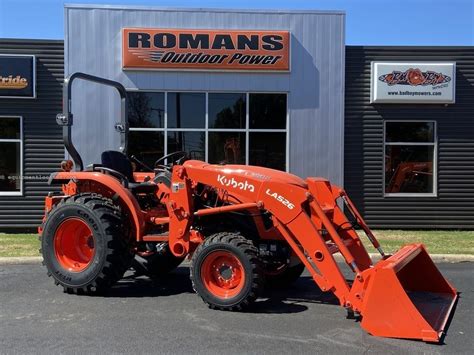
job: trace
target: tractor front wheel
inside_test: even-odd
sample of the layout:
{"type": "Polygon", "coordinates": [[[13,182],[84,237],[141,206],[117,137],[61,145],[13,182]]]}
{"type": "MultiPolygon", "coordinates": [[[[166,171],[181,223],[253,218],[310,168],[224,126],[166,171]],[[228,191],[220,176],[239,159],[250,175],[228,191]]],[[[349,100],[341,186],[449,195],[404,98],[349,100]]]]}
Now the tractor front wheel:
{"type": "Polygon", "coordinates": [[[120,208],[114,205],[110,200],[94,194],[81,194],[64,199],[54,207],[49,213],[44,224],[41,239],[41,249],[43,257],[43,264],[48,268],[48,275],[54,278],[56,284],[63,286],[66,293],[93,293],[103,291],[121,278],[130,265],[133,255],[130,251],[130,246],[128,242],[127,227],[122,216],[120,208]]]}
{"type": "Polygon", "coordinates": [[[217,233],[205,240],[195,251],[191,261],[190,271],[193,288],[208,306],[215,309],[240,311],[251,305],[261,293],[264,283],[263,269],[258,254],[257,248],[248,240],[239,234],[231,233],[217,233]]]}

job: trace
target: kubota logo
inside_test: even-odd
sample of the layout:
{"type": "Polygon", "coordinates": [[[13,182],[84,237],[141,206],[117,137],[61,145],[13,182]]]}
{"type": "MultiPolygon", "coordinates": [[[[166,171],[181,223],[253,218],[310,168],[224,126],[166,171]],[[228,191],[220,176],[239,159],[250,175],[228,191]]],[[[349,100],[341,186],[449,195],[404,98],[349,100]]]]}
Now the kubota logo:
{"type": "Polygon", "coordinates": [[[5,77],[4,76],[0,76],[0,89],[22,89],[27,87],[28,85],[28,79],[24,78],[19,75],[13,76],[14,75],[10,75],[5,77]]]}
{"type": "Polygon", "coordinates": [[[236,180],[232,177],[231,179],[228,178],[224,175],[218,175],[217,180],[220,184],[226,187],[230,187],[237,188],[241,190],[253,192],[255,191],[255,188],[253,184],[248,183],[247,179],[243,182],[240,182],[236,180]]]}
{"type": "Polygon", "coordinates": [[[431,85],[434,86],[440,84],[447,83],[451,81],[451,77],[442,73],[438,72],[430,71],[429,70],[424,72],[417,68],[415,69],[411,68],[403,72],[399,71],[392,71],[392,73],[381,75],[378,79],[381,81],[386,83],[390,86],[396,85],[425,86],[431,85]]]}

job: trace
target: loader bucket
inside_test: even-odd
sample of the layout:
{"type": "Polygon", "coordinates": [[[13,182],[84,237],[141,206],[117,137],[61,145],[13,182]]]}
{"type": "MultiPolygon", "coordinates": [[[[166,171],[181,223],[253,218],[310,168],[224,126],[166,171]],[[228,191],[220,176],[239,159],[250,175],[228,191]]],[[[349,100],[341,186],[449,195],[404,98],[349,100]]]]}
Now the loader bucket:
{"type": "Polygon", "coordinates": [[[389,258],[381,261],[369,270],[365,278],[367,286],[361,309],[362,318],[361,325],[365,330],[375,336],[417,339],[429,342],[439,342],[441,337],[445,330],[446,324],[457,298],[457,292],[443,277],[433,262],[422,244],[411,244],[405,246],[389,258]]]}

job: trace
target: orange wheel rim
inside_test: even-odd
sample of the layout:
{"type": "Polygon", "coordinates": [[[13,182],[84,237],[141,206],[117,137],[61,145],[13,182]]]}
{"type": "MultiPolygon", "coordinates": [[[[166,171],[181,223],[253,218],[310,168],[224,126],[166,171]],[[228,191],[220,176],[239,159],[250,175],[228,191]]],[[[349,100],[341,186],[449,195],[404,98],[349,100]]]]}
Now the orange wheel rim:
{"type": "Polygon", "coordinates": [[[65,269],[72,272],[80,272],[86,269],[91,263],[95,254],[95,241],[92,231],[86,222],[78,218],[69,218],[61,223],[57,229],[54,236],[54,249],[56,258],[60,265],[65,269]]]}
{"type": "Polygon", "coordinates": [[[244,287],[245,281],[245,272],[242,264],[236,256],[227,251],[218,250],[207,255],[201,267],[201,279],[205,286],[213,295],[223,299],[227,299],[235,297],[241,292],[244,287]]]}

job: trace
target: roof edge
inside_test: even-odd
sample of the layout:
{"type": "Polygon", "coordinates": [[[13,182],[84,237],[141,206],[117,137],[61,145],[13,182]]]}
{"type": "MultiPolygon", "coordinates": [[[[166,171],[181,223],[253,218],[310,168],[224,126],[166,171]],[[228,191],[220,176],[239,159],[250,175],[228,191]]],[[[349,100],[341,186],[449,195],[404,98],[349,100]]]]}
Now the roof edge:
{"type": "Polygon", "coordinates": [[[226,13],[249,13],[272,14],[286,14],[313,15],[320,14],[341,15],[345,16],[346,12],[342,10],[301,10],[279,9],[238,9],[234,8],[230,9],[224,8],[205,8],[173,7],[150,6],[138,5],[118,5],[96,4],[83,4],[65,3],[63,8],[70,9],[99,9],[122,10],[134,10],[143,11],[147,10],[166,11],[173,12],[177,11],[186,12],[196,12],[200,11],[203,12],[226,13]]]}
{"type": "Polygon", "coordinates": [[[64,39],[43,39],[23,38],[12,38],[14,37],[6,38],[0,37],[0,42],[5,43],[51,43],[62,44],[64,43],[64,39]]]}

